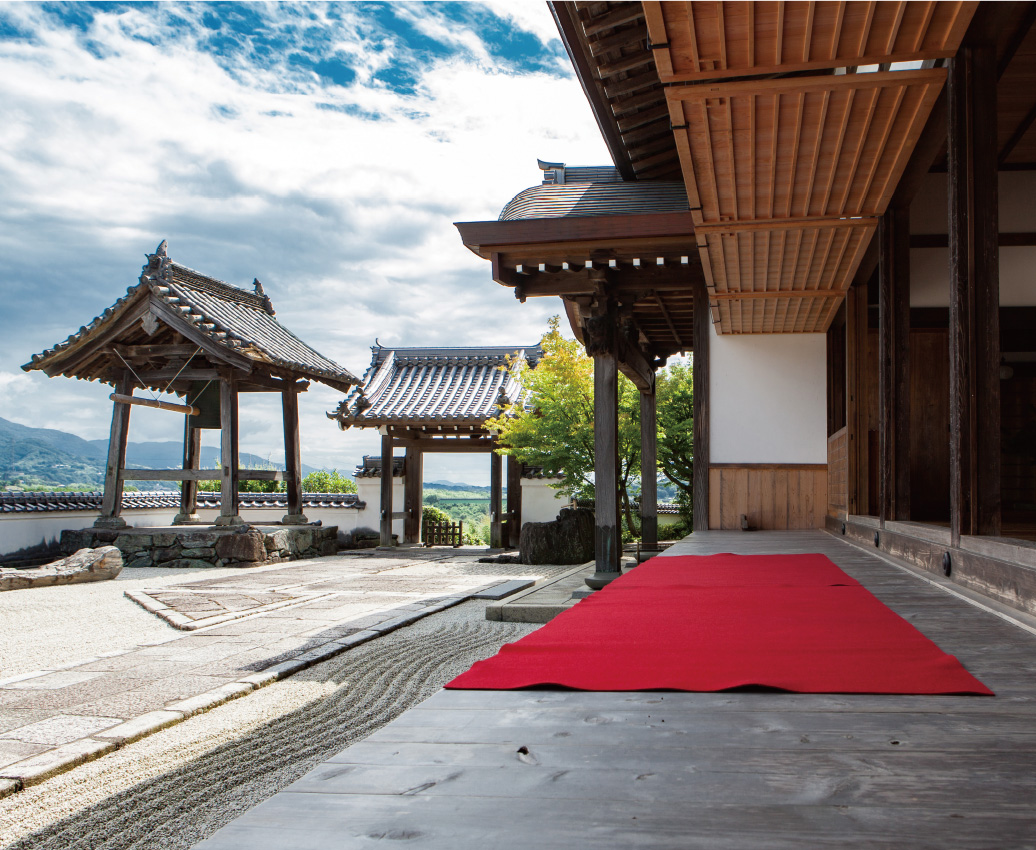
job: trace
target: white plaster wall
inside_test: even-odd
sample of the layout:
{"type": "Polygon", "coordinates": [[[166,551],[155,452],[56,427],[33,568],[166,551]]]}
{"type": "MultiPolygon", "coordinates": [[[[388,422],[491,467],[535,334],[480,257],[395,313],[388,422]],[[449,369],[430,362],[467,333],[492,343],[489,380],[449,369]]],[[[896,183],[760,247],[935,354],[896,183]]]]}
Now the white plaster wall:
{"type": "MultiPolygon", "coordinates": [[[[370,478],[364,477],[355,479],[358,498],[366,503],[366,509],[361,515],[355,527],[366,527],[378,531],[380,527],[381,503],[380,478],[370,478]]],[[[398,512],[404,510],[404,477],[393,477],[393,511],[398,512]]],[[[404,534],[404,519],[395,519],[392,525],[393,532],[401,542],[404,534]]]]}
{"type": "Polygon", "coordinates": [[[555,520],[560,510],[570,504],[570,500],[548,485],[557,479],[522,479],[521,481],[522,515],[522,522],[547,522],[555,520]]]}
{"type": "MultiPolygon", "coordinates": [[[[81,529],[91,527],[100,513],[94,511],[63,511],[51,512],[0,514],[0,555],[9,554],[31,546],[59,539],[64,529],[81,529]]],[[[321,508],[307,509],[305,513],[310,522],[321,521],[324,526],[336,525],[343,533],[361,526],[377,528],[377,510],[371,519],[369,504],[365,512],[351,508],[321,508]]],[[[123,511],[121,515],[130,527],[169,527],[178,511],[174,509],[140,509],[123,511]]],[[[285,512],[282,508],[273,510],[261,509],[245,509],[241,511],[241,517],[252,524],[279,523],[285,512]]],[[[202,509],[198,511],[201,521],[212,523],[219,514],[218,509],[202,509]]]]}
{"type": "Polygon", "coordinates": [[[710,463],[806,463],[827,464],[826,408],[826,334],[718,335],[713,327],[709,351],[710,463]]]}

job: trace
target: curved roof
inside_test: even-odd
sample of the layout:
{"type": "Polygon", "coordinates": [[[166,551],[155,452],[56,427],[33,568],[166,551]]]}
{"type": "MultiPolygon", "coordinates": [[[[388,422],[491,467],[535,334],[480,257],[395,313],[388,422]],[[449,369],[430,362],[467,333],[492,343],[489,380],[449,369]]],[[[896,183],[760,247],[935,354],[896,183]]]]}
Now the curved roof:
{"type": "Polygon", "coordinates": [[[626,215],[660,212],[686,212],[688,208],[686,190],[683,182],[669,181],[642,181],[622,183],[610,181],[606,182],[543,184],[531,187],[519,193],[501,211],[499,220],[506,221],[526,219],[626,215]]]}
{"type": "Polygon", "coordinates": [[[353,389],[328,417],[337,420],[341,428],[356,427],[376,427],[389,424],[427,425],[438,424],[478,426],[499,413],[501,405],[519,403],[524,394],[517,377],[521,368],[536,365],[543,354],[538,346],[439,347],[394,348],[375,345],[372,349],[372,359],[361,386],[353,389]]]}
{"type": "MultiPolygon", "coordinates": [[[[100,509],[103,496],[101,492],[15,492],[0,493],[0,513],[31,513],[73,511],[96,511],[100,509]]],[[[180,494],[174,491],[124,492],[122,499],[123,510],[160,509],[180,509],[180,494]]],[[[303,493],[303,506],[312,508],[323,507],[363,509],[366,503],[359,500],[356,494],[303,493]]],[[[283,509],[287,507],[287,493],[239,493],[239,508],[256,508],[283,509]]],[[[201,492],[197,493],[197,507],[207,509],[218,509],[220,505],[220,492],[201,492]]]]}
{"type": "Polygon", "coordinates": [[[91,380],[104,377],[106,346],[112,342],[108,337],[126,315],[148,299],[170,309],[175,315],[201,333],[214,349],[224,349],[254,362],[320,381],[344,390],[360,380],[347,370],[307,345],[275,319],[273,305],[257,279],[251,293],[169,260],[164,240],[154,254],[150,254],[137,283],[99,316],[57,345],[35,356],[22,368],[27,371],[35,369],[91,380]],[[91,361],[84,362],[81,354],[95,344],[102,347],[91,361]]]}

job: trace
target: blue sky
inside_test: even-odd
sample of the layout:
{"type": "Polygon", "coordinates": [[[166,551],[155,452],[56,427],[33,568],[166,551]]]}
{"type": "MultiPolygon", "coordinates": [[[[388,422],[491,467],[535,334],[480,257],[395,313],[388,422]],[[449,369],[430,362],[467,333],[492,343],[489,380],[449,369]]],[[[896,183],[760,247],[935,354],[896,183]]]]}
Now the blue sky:
{"type": "MultiPolygon", "coordinates": [[[[527,344],[536,341],[560,303],[556,298],[519,304],[490,278],[489,265],[463,248],[452,221],[492,219],[514,194],[539,180],[535,158],[581,164],[606,163],[607,154],[544,3],[534,0],[498,0],[486,3],[0,3],[0,325],[0,416],[20,423],[68,430],[90,439],[106,437],[110,421],[109,387],[20,371],[20,365],[89,321],[135,283],[146,253],[167,238],[172,259],[241,287],[260,277],[284,325],[354,373],[363,374],[373,342],[403,345],[527,344]]],[[[341,432],[323,416],[339,401],[336,391],[316,386],[302,398],[303,461],[350,470],[362,454],[379,452],[374,432],[341,432]]],[[[242,449],[281,460],[280,412],[267,400],[249,398],[242,408],[242,449]]],[[[134,411],[130,440],[179,439],[181,423],[171,414],[134,411]]],[[[486,458],[443,457],[427,464],[429,478],[487,479],[486,458]]]]}

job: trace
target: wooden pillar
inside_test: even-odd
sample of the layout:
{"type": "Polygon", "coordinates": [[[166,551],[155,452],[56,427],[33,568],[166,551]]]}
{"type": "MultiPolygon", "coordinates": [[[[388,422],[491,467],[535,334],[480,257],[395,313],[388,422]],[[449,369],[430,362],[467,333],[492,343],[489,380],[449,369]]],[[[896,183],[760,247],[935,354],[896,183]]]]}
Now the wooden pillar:
{"type": "Polygon", "coordinates": [[[999,255],[996,133],[997,104],[995,53],[992,45],[964,47],[950,63],[947,85],[950,288],[949,327],[950,359],[950,461],[951,541],[957,546],[962,535],[1000,535],[1001,529],[1000,473],[999,290],[999,255]]]}
{"type": "Polygon", "coordinates": [[[382,437],[381,461],[380,516],[380,546],[393,546],[392,535],[393,503],[393,441],[391,435],[385,433],[382,437]]]}
{"type": "Polygon", "coordinates": [[[216,520],[216,525],[238,525],[244,523],[239,514],[239,486],[238,395],[233,375],[226,375],[221,378],[220,385],[221,459],[222,474],[221,479],[221,506],[220,515],[216,520]]]}
{"type": "MultiPolygon", "coordinates": [[[[100,514],[93,526],[100,528],[124,528],[127,524],[121,517],[123,482],[123,471],[125,467],[126,449],[131,405],[115,402],[113,408],[104,489],[100,514]]],[[[132,394],[133,384],[130,374],[127,370],[118,380],[116,390],[118,394],[128,396],[132,394]]]]}
{"type": "Polygon", "coordinates": [[[518,548],[522,523],[521,474],[522,464],[509,454],[506,459],[506,479],[507,522],[506,545],[510,548],[518,548]]]}
{"type": "MultiPolygon", "coordinates": [[[[190,414],[185,419],[183,459],[183,470],[188,471],[198,470],[200,466],[201,442],[201,429],[192,427],[190,414]]],[[[181,484],[181,491],[180,510],[173,521],[174,525],[198,522],[197,506],[198,480],[184,480],[181,484]]]]}
{"type": "Polygon", "coordinates": [[[423,497],[423,454],[421,450],[416,448],[406,448],[404,464],[404,510],[406,514],[404,522],[404,543],[417,544],[421,542],[421,528],[423,497]]]}
{"type": "Polygon", "coordinates": [[[640,514],[642,549],[650,553],[658,547],[657,492],[657,404],[656,387],[652,384],[651,393],[640,393],[641,463],[641,477],[640,514]]]}
{"type": "Polygon", "coordinates": [[[491,458],[490,493],[490,548],[503,548],[503,510],[502,487],[502,457],[495,450],[490,453],[491,458]]]}
{"type": "Polygon", "coordinates": [[[910,519],[910,419],[909,352],[910,314],[909,210],[890,207],[879,221],[879,519],[882,528],[887,521],[910,519]]]}
{"type": "Polygon", "coordinates": [[[306,524],[310,521],[304,514],[303,505],[300,442],[300,431],[298,407],[298,388],[292,384],[282,389],[282,406],[283,420],[288,511],[282,519],[282,525],[306,524]]]}
{"type": "Polygon", "coordinates": [[[868,322],[866,286],[856,285],[848,291],[846,305],[846,375],[848,482],[848,497],[847,514],[852,515],[866,514],[868,507],[868,445],[866,379],[868,322]]]}
{"type": "Polygon", "coordinates": [[[692,376],[694,394],[693,399],[693,531],[708,531],[709,503],[709,457],[709,341],[711,332],[711,314],[705,282],[699,279],[693,285],[693,318],[694,326],[692,376]]]}
{"type": "Polygon", "coordinates": [[[621,538],[619,525],[618,474],[618,376],[615,331],[616,325],[613,310],[607,310],[601,314],[588,318],[583,325],[587,351],[593,358],[594,369],[595,499],[595,550],[596,572],[585,582],[590,588],[599,589],[621,575],[621,538]]]}

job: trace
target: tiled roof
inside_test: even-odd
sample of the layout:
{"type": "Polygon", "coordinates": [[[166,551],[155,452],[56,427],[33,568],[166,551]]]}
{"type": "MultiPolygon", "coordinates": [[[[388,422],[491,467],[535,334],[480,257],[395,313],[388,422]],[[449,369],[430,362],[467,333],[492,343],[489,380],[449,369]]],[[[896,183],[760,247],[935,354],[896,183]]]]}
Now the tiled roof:
{"type": "Polygon", "coordinates": [[[688,203],[685,186],[682,182],[668,181],[639,181],[627,183],[607,182],[549,184],[537,185],[520,192],[504,207],[499,216],[500,221],[531,219],[580,217],[672,212],[688,212],[688,203]]]}
{"type": "MultiPolygon", "coordinates": [[[[382,465],[380,456],[374,457],[364,455],[361,464],[356,467],[354,473],[354,478],[380,478],[382,465]]],[[[404,475],[404,457],[393,457],[393,477],[401,477],[404,475]]]]}
{"type": "Polygon", "coordinates": [[[545,472],[543,467],[523,464],[521,470],[521,477],[527,479],[536,479],[559,480],[564,476],[558,475],[553,475],[545,472]]]}
{"type": "MultiPolygon", "coordinates": [[[[0,494],[0,513],[28,513],[70,511],[98,511],[101,505],[102,493],[75,493],[53,492],[43,493],[5,492],[0,494]]],[[[122,505],[124,510],[157,509],[178,509],[180,505],[180,496],[178,492],[168,491],[132,492],[123,494],[122,505]]],[[[307,508],[349,508],[363,510],[367,504],[359,500],[356,494],[303,493],[303,505],[307,508]]],[[[287,509],[287,495],[283,493],[239,493],[239,508],[244,509],[251,508],[287,509]]],[[[220,493],[199,492],[197,502],[198,508],[217,509],[221,506],[220,493]]]]}
{"type": "MultiPolygon", "coordinates": [[[[253,281],[254,292],[245,291],[169,260],[164,240],[154,254],[149,255],[137,284],[103,313],[63,342],[33,357],[23,370],[43,369],[73,346],[79,347],[117,322],[122,315],[144,298],[153,298],[169,307],[215,344],[255,361],[328,384],[344,391],[360,381],[353,374],[308,346],[275,319],[273,306],[258,280],[253,281]]],[[[79,375],[71,372],[75,377],[96,377],[96,375],[79,375]]]]}
{"type": "Polygon", "coordinates": [[[352,390],[329,417],[338,420],[340,427],[372,427],[384,424],[480,424],[498,413],[501,404],[519,404],[524,393],[516,377],[522,365],[535,366],[543,355],[539,346],[500,346],[469,348],[393,348],[376,345],[372,347],[372,360],[361,385],[352,390]]]}

